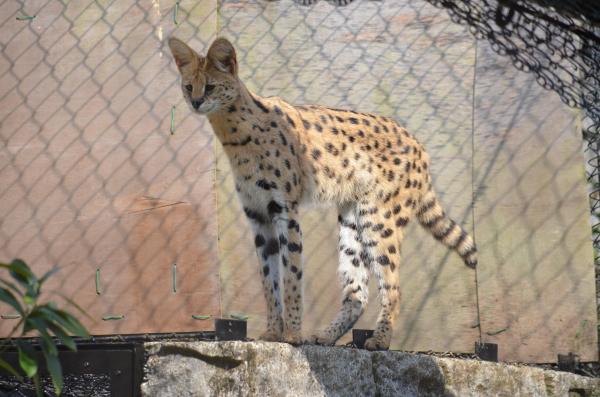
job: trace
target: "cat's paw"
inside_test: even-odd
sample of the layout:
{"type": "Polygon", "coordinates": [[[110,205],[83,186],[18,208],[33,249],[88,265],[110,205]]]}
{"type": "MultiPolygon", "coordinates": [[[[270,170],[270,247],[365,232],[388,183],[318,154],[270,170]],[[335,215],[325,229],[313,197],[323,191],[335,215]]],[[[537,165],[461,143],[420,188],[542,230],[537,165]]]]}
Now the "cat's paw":
{"type": "Polygon", "coordinates": [[[331,346],[335,344],[336,340],[336,339],[331,337],[327,332],[324,331],[316,333],[308,338],[307,343],[319,345],[331,346]]]}
{"type": "Polygon", "coordinates": [[[386,341],[381,338],[375,337],[371,337],[366,340],[364,345],[365,349],[373,351],[378,350],[387,350],[389,347],[389,342],[386,341]]]}
{"type": "Polygon", "coordinates": [[[283,341],[292,345],[299,345],[303,343],[304,342],[300,331],[294,330],[288,330],[284,331],[282,339],[283,341]]]}
{"type": "Polygon", "coordinates": [[[259,336],[259,340],[266,341],[277,342],[282,341],[282,336],[281,332],[271,331],[273,330],[268,330],[259,336]]]}

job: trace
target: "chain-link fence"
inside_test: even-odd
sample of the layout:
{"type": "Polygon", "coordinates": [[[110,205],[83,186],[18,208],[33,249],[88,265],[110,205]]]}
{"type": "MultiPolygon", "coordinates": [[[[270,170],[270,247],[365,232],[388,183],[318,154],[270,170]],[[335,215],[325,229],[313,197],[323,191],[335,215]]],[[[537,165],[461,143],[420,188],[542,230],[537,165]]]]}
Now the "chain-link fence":
{"type": "MultiPolygon", "coordinates": [[[[40,272],[58,263],[63,268],[50,288],[76,299],[92,316],[87,324],[96,334],[192,331],[212,328],[200,315],[249,314],[252,336],[263,326],[265,311],[251,235],[235,194],[228,163],[205,118],[192,116],[182,99],[177,73],[164,39],[175,34],[203,54],[217,35],[228,37],[236,46],[241,78],[252,91],[264,96],[277,95],[294,104],[315,103],[393,116],[419,138],[432,157],[433,182],[448,213],[475,235],[483,260],[477,276],[416,226],[411,228],[402,251],[402,311],[393,344],[395,349],[470,352],[476,340],[499,342],[501,358],[525,361],[554,361],[558,352],[575,351],[588,360],[595,359],[596,324],[588,206],[582,169],[580,116],[559,101],[582,107],[593,122],[597,122],[597,74],[585,73],[598,65],[589,41],[594,21],[537,3],[356,1],[340,6],[324,1],[304,6],[292,1],[157,1],[5,2],[0,5],[0,137],[0,256],[24,258],[40,272]],[[534,75],[516,72],[510,61],[534,75]],[[549,96],[539,85],[559,92],[549,96]]],[[[306,306],[305,332],[324,327],[332,318],[341,300],[335,272],[337,253],[335,210],[319,209],[304,214],[306,306]]],[[[372,291],[373,302],[358,326],[372,329],[376,313],[376,291],[372,291]]],[[[2,331],[8,331],[15,320],[2,320],[2,331]]]]}
{"type": "Polygon", "coordinates": [[[489,41],[495,52],[510,59],[516,68],[534,75],[539,85],[558,94],[562,101],[572,107],[582,109],[581,129],[585,144],[586,173],[588,181],[595,263],[596,291],[600,291],[600,212],[600,146],[600,8],[597,3],[574,0],[565,1],[545,0],[523,1],[490,1],[486,0],[468,1],[448,1],[426,0],[437,7],[447,10],[453,21],[468,26],[471,33],[479,39],[489,41]]]}

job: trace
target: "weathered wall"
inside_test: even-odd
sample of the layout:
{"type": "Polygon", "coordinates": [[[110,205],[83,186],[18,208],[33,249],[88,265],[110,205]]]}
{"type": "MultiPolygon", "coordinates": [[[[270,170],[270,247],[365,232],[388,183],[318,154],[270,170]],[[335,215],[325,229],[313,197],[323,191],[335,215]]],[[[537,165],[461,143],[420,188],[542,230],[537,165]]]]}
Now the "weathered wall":
{"type": "Polygon", "coordinates": [[[346,396],[460,397],[475,396],[513,397],[528,396],[547,397],[600,396],[600,380],[530,367],[521,367],[470,360],[453,359],[395,352],[375,352],[337,347],[306,346],[295,348],[287,344],[230,342],[201,342],[197,343],[154,343],[145,345],[148,357],[145,367],[145,381],[142,386],[142,395],[156,397],[180,395],[193,396],[346,396]]]}
{"type": "MultiPolygon", "coordinates": [[[[248,313],[251,335],[257,335],[264,323],[264,307],[252,239],[233,190],[229,166],[205,119],[191,115],[181,97],[177,72],[164,41],[172,33],[203,53],[216,35],[224,35],[236,43],[241,76],[250,88],[263,95],[278,95],[293,103],[317,103],[379,113],[395,117],[424,143],[432,157],[434,182],[446,211],[474,234],[481,252],[480,268],[475,274],[415,225],[410,229],[403,248],[402,281],[403,303],[392,348],[408,350],[472,351],[475,340],[499,342],[501,360],[554,361],[558,352],[577,351],[585,361],[597,359],[594,281],[588,210],[577,113],[566,108],[554,94],[540,90],[531,76],[514,71],[513,66],[425,1],[358,1],[339,9],[322,0],[314,7],[300,7],[289,0],[252,2],[227,0],[181,1],[176,19],[173,0],[148,2],[98,1],[32,3],[4,2],[0,6],[0,230],[0,260],[20,256],[41,272],[57,264],[63,269],[49,285],[50,290],[70,296],[87,309],[92,319],[84,319],[94,334],[187,331],[211,328],[212,322],[193,320],[191,314],[248,313]],[[19,14],[37,15],[31,22],[14,19],[19,14]],[[170,131],[172,105],[176,106],[173,136],[170,131]],[[177,265],[177,284],[173,290],[173,264],[177,265]],[[109,315],[126,317],[115,321],[101,320],[109,315]],[[95,288],[99,269],[99,295],[95,288]]],[[[326,326],[341,301],[335,271],[337,242],[334,210],[320,209],[304,213],[306,305],[305,333],[326,326]]],[[[371,291],[372,303],[357,327],[371,328],[378,308],[375,290],[371,291]]],[[[0,320],[0,330],[7,334],[16,320],[0,320]]]]}

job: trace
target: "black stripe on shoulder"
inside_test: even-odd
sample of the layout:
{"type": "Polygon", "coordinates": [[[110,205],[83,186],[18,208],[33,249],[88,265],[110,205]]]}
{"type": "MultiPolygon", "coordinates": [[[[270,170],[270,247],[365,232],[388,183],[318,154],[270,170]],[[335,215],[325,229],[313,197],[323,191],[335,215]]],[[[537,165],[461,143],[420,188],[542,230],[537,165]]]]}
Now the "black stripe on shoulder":
{"type": "Polygon", "coordinates": [[[269,109],[266,108],[264,104],[255,98],[252,98],[255,105],[261,110],[265,113],[269,113],[269,109]]]}

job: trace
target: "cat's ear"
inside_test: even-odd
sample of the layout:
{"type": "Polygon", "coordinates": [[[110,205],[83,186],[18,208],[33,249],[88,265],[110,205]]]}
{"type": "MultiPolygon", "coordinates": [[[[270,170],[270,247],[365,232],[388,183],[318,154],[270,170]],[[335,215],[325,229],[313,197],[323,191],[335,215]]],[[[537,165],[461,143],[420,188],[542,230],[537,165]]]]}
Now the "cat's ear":
{"type": "Polygon", "coordinates": [[[201,58],[195,51],[182,41],[174,37],[168,39],[168,44],[177,65],[181,73],[183,68],[189,65],[195,68],[202,60],[201,58]]]}
{"type": "Polygon", "coordinates": [[[237,63],[235,50],[232,44],[226,38],[217,38],[210,47],[207,54],[207,60],[219,70],[230,74],[237,77],[237,63]]]}

